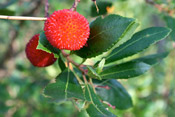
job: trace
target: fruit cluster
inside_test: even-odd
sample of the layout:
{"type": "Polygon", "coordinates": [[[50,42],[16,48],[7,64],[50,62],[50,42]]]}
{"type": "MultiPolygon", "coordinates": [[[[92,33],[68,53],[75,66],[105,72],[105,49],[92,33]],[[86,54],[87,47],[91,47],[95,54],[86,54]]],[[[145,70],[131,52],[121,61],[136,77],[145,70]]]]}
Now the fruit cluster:
{"type": "MultiPolygon", "coordinates": [[[[44,24],[44,27],[45,35],[47,39],[53,47],[55,47],[61,50],[63,49],[70,50],[78,50],[83,47],[86,43],[89,36],[90,32],[89,24],[86,18],[78,13],[79,12],[68,10],[70,9],[62,9],[64,10],[60,10],[56,11],[48,17],[44,24]]],[[[26,47],[26,53],[27,57],[34,66],[40,67],[44,67],[48,66],[52,64],[56,61],[56,58],[54,58],[54,55],[46,52],[45,51],[36,49],[38,44],[39,38],[39,34],[33,36],[31,40],[28,43],[26,47]]]]}

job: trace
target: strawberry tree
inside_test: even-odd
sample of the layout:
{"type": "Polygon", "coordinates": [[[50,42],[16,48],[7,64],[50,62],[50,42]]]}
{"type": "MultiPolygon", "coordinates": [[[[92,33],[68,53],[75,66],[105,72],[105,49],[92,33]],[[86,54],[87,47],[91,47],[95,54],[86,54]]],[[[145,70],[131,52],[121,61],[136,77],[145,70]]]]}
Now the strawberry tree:
{"type": "MultiPolygon", "coordinates": [[[[134,18],[129,18],[114,14],[108,15],[103,15],[106,13],[99,11],[104,8],[96,6],[96,1],[92,0],[95,4],[95,8],[98,12],[92,16],[102,15],[97,17],[91,22],[89,23],[87,19],[76,11],[76,8],[80,0],[75,0],[75,1],[71,9],[58,10],[49,16],[48,13],[48,1],[46,0],[46,18],[27,18],[30,20],[45,20],[43,32],[42,30],[40,34],[35,35],[28,43],[26,47],[26,53],[27,57],[34,66],[39,67],[45,67],[51,65],[57,60],[58,65],[62,71],[55,79],[55,83],[50,83],[44,88],[43,94],[48,100],[54,103],[60,103],[66,101],[71,101],[79,111],[84,110],[87,112],[90,117],[114,117],[118,115],[112,113],[115,109],[124,110],[132,107],[133,105],[131,97],[124,87],[117,79],[127,79],[139,76],[145,73],[161,60],[167,56],[169,52],[159,53],[160,54],[154,53],[150,55],[139,57],[135,59],[126,59],[145,50],[149,47],[157,42],[166,38],[171,33],[171,29],[164,27],[150,27],[134,33],[139,24],[138,24],[134,18]],[[79,63],[71,57],[74,55],[78,56],[83,60],[79,63]],[[84,61],[94,59],[96,56],[95,63],[89,65],[84,61]]],[[[16,19],[25,20],[25,17],[16,17],[16,19]]],[[[15,17],[3,17],[7,19],[15,19],[15,17]]],[[[111,4],[106,3],[107,6],[111,4]]]]}

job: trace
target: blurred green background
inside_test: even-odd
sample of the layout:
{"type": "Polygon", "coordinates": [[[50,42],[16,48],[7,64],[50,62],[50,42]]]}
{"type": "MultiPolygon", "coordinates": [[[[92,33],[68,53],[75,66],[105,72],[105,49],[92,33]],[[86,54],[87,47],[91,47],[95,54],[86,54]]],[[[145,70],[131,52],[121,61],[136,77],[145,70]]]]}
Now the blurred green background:
{"type": "MultiPolygon", "coordinates": [[[[86,111],[78,112],[71,102],[67,102],[59,104],[50,103],[42,96],[43,88],[50,82],[61,72],[57,62],[53,65],[46,68],[36,68],[30,64],[25,55],[25,45],[33,35],[42,31],[44,22],[42,21],[20,21],[0,20],[0,117],[47,117],[83,117],[87,116],[86,111]]],[[[144,55],[149,53],[160,52],[168,50],[172,50],[168,57],[163,61],[162,61],[150,71],[139,77],[126,80],[120,80],[127,90],[133,99],[134,107],[127,110],[115,110],[119,117],[175,117],[175,71],[174,73],[175,65],[175,49],[172,48],[174,43],[169,37],[165,40],[160,42],[143,53],[144,55]]],[[[107,6],[99,6],[105,11],[100,11],[100,13],[117,14],[127,17],[136,18],[140,25],[137,29],[137,31],[152,26],[166,26],[166,21],[164,17],[166,13],[165,11],[160,12],[158,9],[142,0],[100,0],[103,1],[108,1],[107,6]]],[[[0,0],[0,15],[14,15],[33,16],[44,17],[44,0],[0,0]]],[[[96,18],[90,16],[95,16],[94,11],[91,0],[81,0],[81,1],[76,11],[85,16],[90,22],[96,18]]],[[[69,9],[72,5],[74,1],[72,0],[49,0],[50,5],[49,12],[51,13],[56,10],[63,9],[69,9]]],[[[156,4],[161,4],[163,7],[171,10],[175,10],[175,4],[174,0],[155,0],[156,4]]],[[[175,24],[175,22],[171,23],[175,24]]]]}

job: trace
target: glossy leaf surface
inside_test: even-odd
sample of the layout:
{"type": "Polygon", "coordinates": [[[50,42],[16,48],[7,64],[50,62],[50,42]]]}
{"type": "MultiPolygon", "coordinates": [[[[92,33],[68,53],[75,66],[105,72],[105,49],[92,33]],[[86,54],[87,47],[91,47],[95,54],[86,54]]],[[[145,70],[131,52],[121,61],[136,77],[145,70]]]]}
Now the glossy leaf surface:
{"type": "Polygon", "coordinates": [[[99,99],[93,90],[93,88],[89,85],[87,84],[85,87],[85,97],[86,99],[91,101],[91,103],[87,109],[86,108],[88,115],[89,113],[90,117],[116,117],[116,116],[107,110],[106,109],[100,101],[99,99]]]}
{"type": "Polygon", "coordinates": [[[166,57],[169,54],[166,52],[164,53],[151,55],[140,58],[124,63],[116,65],[110,67],[109,65],[109,67],[105,67],[103,71],[100,75],[102,78],[103,79],[126,79],[134,77],[141,75],[150,69],[152,65],[153,65],[159,62],[159,60],[160,60],[166,57]]]}
{"type": "Polygon", "coordinates": [[[56,58],[60,57],[59,56],[59,54],[60,50],[52,46],[49,42],[45,36],[44,32],[41,32],[40,35],[38,44],[37,49],[39,49],[49,53],[53,53],[56,58]]]}
{"type": "Polygon", "coordinates": [[[135,23],[135,20],[131,18],[128,18],[117,15],[110,15],[104,18],[100,17],[99,17],[94,21],[90,24],[90,36],[87,42],[87,46],[85,46],[81,49],[77,51],[76,50],[76,54],[83,58],[88,58],[97,56],[107,51],[107,50],[112,48],[124,35],[129,27],[134,23],[135,23]]]}
{"type": "Polygon", "coordinates": [[[138,53],[138,52],[142,51],[147,48],[151,45],[163,39],[164,39],[168,36],[171,31],[172,30],[162,27],[151,27],[153,28],[149,28],[141,31],[133,35],[133,37],[129,40],[113,50],[110,55],[106,57],[106,63],[108,63],[116,61],[120,59],[122,59],[138,53]]]}
{"type": "Polygon", "coordinates": [[[67,100],[69,98],[75,98],[84,100],[83,90],[82,89],[75,76],[72,72],[67,69],[65,69],[56,79],[56,83],[49,84],[49,85],[45,87],[47,88],[45,88],[44,93],[46,96],[47,97],[52,101],[54,101],[58,102],[67,100]]]}
{"type": "Polygon", "coordinates": [[[123,86],[116,80],[112,79],[113,80],[105,80],[99,81],[95,80],[92,82],[96,84],[100,87],[96,87],[96,91],[99,96],[100,96],[102,100],[107,102],[111,104],[111,105],[116,107],[118,109],[127,109],[133,106],[131,97],[130,96],[123,86]],[[107,88],[102,88],[104,87],[109,87],[107,88]]]}

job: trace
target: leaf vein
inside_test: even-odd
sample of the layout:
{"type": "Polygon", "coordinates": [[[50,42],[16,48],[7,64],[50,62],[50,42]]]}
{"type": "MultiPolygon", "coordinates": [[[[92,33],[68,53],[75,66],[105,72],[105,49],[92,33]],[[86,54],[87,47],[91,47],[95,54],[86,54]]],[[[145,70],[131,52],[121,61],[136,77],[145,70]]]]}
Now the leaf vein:
{"type": "MultiPolygon", "coordinates": [[[[105,59],[107,59],[115,55],[126,48],[137,42],[146,37],[148,36],[146,35],[143,37],[139,38],[131,43],[122,48],[116,52],[117,53],[112,54],[105,59]]],[[[157,33],[150,34],[149,37],[150,37],[163,32],[166,32],[166,30],[162,31],[161,31],[157,33]]],[[[127,43],[127,42],[126,41],[126,43],[127,43]]]]}
{"type": "MultiPolygon", "coordinates": [[[[136,68],[132,69],[129,69],[116,72],[112,72],[107,74],[103,74],[100,76],[112,75],[112,74],[116,74],[124,72],[131,71],[135,69],[138,69],[136,68]]],[[[148,68],[146,67],[141,67],[144,68],[148,68]]]]}

